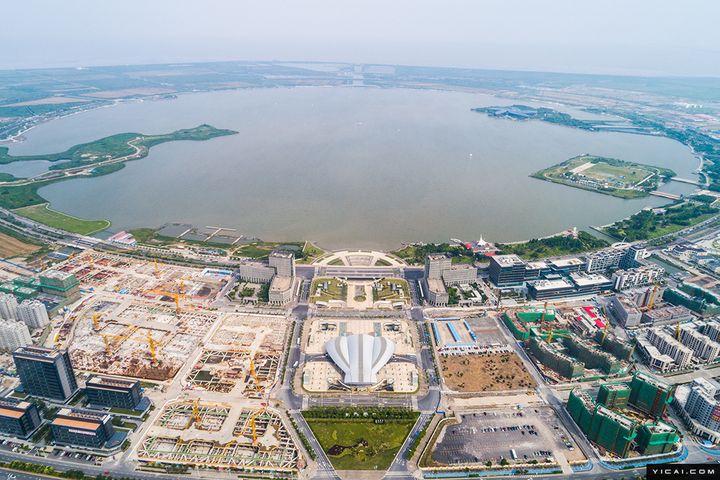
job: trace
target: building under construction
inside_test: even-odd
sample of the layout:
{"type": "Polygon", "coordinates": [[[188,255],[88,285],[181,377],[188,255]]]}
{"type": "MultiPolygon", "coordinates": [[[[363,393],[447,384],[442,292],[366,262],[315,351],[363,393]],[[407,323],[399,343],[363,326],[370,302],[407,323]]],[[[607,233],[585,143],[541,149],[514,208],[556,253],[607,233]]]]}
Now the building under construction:
{"type": "Polygon", "coordinates": [[[598,402],[594,401],[587,392],[575,390],[571,392],[567,405],[567,411],[589,440],[606,451],[622,458],[627,458],[634,450],[644,456],[671,452],[679,441],[679,436],[674,428],[660,421],[644,424],[611,409],[602,403],[602,397],[607,401],[615,395],[615,400],[622,404],[624,396],[627,392],[627,388],[621,384],[611,384],[598,395],[598,402]]]}
{"type": "Polygon", "coordinates": [[[637,434],[637,424],[633,420],[594,402],[586,392],[578,392],[574,390],[568,400],[567,409],[570,415],[590,441],[601,447],[605,450],[623,458],[629,456],[632,444],[637,434]]]}
{"type": "Polygon", "coordinates": [[[512,333],[517,340],[524,341],[528,341],[532,335],[541,329],[546,332],[554,330],[561,332],[568,332],[564,328],[557,320],[556,310],[546,308],[537,308],[521,311],[505,312],[502,317],[504,323],[512,333]]]}
{"type": "Polygon", "coordinates": [[[641,372],[636,372],[630,384],[631,392],[630,390],[629,404],[638,410],[654,418],[659,418],[663,416],[669,403],[671,403],[673,396],[674,387],[664,382],[662,382],[641,372]]]}
{"type": "Polygon", "coordinates": [[[597,402],[610,409],[617,410],[624,410],[628,405],[630,394],[630,389],[628,385],[624,383],[607,383],[600,386],[597,398],[597,402]]]}

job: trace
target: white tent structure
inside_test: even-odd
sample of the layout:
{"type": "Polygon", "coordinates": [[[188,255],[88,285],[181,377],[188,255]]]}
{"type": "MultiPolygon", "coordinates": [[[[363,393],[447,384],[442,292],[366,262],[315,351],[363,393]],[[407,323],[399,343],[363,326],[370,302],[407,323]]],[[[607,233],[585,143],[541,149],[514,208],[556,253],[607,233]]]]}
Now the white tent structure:
{"type": "Polygon", "coordinates": [[[392,341],[380,336],[373,336],[365,334],[343,335],[328,341],[325,346],[327,354],[344,373],[344,385],[373,385],[378,383],[377,376],[378,371],[389,361],[394,353],[395,345],[392,341]]]}

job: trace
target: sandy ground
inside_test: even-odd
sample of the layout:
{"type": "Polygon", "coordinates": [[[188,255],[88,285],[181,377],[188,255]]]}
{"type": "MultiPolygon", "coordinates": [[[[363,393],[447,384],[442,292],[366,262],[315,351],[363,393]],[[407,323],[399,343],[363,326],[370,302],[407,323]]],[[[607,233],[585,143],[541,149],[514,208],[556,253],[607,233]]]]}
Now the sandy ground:
{"type": "Polygon", "coordinates": [[[533,388],[536,384],[515,353],[500,353],[499,354],[450,356],[440,358],[441,371],[446,385],[449,389],[459,392],[473,392],[496,391],[533,388]]]}
{"type": "Polygon", "coordinates": [[[11,258],[16,256],[29,254],[39,249],[40,247],[33,245],[27,244],[15,238],[2,233],[0,233],[0,258],[11,258]]]}
{"type": "Polygon", "coordinates": [[[64,97],[60,96],[58,97],[52,96],[54,97],[49,97],[33,100],[6,105],[4,106],[11,107],[27,106],[42,105],[54,105],[70,103],[77,103],[84,102],[88,101],[80,98],[64,97]]]}

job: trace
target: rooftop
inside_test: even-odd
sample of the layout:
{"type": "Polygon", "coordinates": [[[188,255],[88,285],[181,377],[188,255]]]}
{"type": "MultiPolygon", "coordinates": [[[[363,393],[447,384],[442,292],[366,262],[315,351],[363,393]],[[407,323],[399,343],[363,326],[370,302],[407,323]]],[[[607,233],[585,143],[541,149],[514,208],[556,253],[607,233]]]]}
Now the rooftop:
{"type": "Polygon", "coordinates": [[[275,250],[270,253],[270,256],[274,257],[283,258],[293,258],[294,256],[295,255],[291,252],[286,250],[275,250]]]}
{"type": "Polygon", "coordinates": [[[131,380],[115,377],[98,376],[94,376],[88,380],[86,384],[88,386],[98,386],[102,387],[109,386],[114,387],[131,388],[139,382],[136,380],[131,380]]]}
{"type": "Polygon", "coordinates": [[[559,268],[584,265],[585,262],[579,258],[575,257],[571,258],[550,260],[549,259],[549,263],[553,266],[559,268]]]}
{"type": "Polygon", "coordinates": [[[547,290],[567,288],[574,288],[567,280],[560,278],[556,279],[550,279],[540,280],[532,282],[532,286],[538,291],[547,290]]]}
{"type": "Polygon", "coordinates": [[[279,276],[274,276],[271,282],[270,287],[270,291],[275,292],[282,292],[286,291],[292,287],[293,278],[289,277],[279,276]]]}
{"type": "Polygon", "coordinates": [[[605,284],[611,281],[608,278],[602,275],[598,274],[571,273],[570,276],[573,282],[579,287],[596,285],[605,284]]]}
{"type": "Polygon", "coordinates": [[[378,383],[377,373],[391,358],[395,350],[395,343],[383,337],[364,334],[357,334],[348,336],[344,335],[334,338],[326,343],[325,348],[327,353],[333,361],[344,373],[344,383],[348,385],[372,385],[378,383]]]}
{"type": "Polygon", "coordinates": [[[427,279],[427,284],[429,289],[434,292],[445,292],[445,286],[442,280],[440,279],[427,279]]]}
{"type": "Polygon", "coordinates": [[[498,263],[502,267],[508,267],[512,266],[516,264],[526,264],[518,255],[512,254],[508,255],[498,255],[491,257],[491,261],[498,263]]]}

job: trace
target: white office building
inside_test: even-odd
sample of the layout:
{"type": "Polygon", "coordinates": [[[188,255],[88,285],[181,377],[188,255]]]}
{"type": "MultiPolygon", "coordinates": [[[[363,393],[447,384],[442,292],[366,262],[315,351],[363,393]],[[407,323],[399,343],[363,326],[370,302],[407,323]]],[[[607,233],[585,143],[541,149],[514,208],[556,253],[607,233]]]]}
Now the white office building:
{"type": "Polygon", "coordinates": [[[11,320],[0,320],[0,350],[12,352],[21,347],[33,344],[28,327],[22,322],[11,320]]]}
{"type": "Polygon", "coordinates": [[[253,283],[266,283],[270,282],[275,274],[275,270],[269,266],[257,263],[247,263],[239,266],[238,273],[241,280],[253,283]]]}
{"type": "Polygon", "coordinates": [[[426,279],[441,279],[445,271],[450,269],[452,266],[451,258],[444,254],[431,254],[426,257],[424,269],[426,279]]]}
{"type": "Polygon", "coordinates": [[[18,305],[16,297],[14,295],[6,293],[0,293],[0,319],[8,320],[12,320],[16,319],[17,315],[17,307],[18,305]]]}
{"type": "Polygon", "coordinates": [[[269,257],[269,265],[275,269],[276,276],[284,277],[295,277],[296,273],[294,253],[282,250],[274,250],[269,257]]]}
{"type": "Polygon", "coordinates": [[[29,328],[44,328],[49,322],[49,318],[46,306],[42,302],[35,300],[25,300],[17,307],[17,320],[24,322],[29,328]]]}

